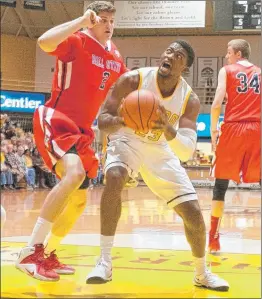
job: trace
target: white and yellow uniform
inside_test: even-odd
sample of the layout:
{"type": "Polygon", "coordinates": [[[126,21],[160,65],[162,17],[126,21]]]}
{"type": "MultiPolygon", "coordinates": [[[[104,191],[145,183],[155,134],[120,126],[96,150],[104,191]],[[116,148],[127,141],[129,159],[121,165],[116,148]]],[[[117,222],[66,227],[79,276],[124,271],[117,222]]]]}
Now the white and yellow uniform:
{"type": "MultiPolygon", "coordinates": [[[[126,127],[124,127],[115,133],[108,136],[108,144],[105,165],[105,173],[110,167],[121,166],[126,168],[130,177],[135,179],[139,171],[146,185],[151,189],[151,191],[167,202],[168,206],[173,207],[183,202],[191,200],[197,200],[197,195],[183,167],[181,167],[179,159],[172,151],[167,142],[163,133],[158,130],[152,130],[147,134],[135,131],[126,127]]],[[[139,69],[140,79],[139,89],[146,89],[152,91],[157,95],[168,114],[170,123],[178,127],[179,118],[183,115],[190,95],[192,90],[185,80],[181,77],[180,81],[173,94],[169,97],[163,98],[160,92],[157,81],[157,67],[149,67],[139,69]]]]}

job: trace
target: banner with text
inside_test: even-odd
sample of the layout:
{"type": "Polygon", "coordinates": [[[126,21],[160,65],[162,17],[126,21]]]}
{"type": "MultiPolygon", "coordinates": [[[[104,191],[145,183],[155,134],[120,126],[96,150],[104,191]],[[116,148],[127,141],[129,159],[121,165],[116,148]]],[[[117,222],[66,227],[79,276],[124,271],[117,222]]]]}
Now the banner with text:
{"type": "Polygon", "coordinates": [[[147,63],[147,58],[145,57],[127,57],[126,64],[127,68],[131,70],[137,69],[139,68],[146,67],[147,63]]]}
{"type": "Polygon", "coordinates": [[[205,27],[206,1],[115,1],[114,4],[116,8],[115,25],[116,28],[201,28],[205,27]]]}
{"type": "Polygon", "coordinates": [[[45,10],[45,0],[24,0],[24,7],[25,9],[40,10],[45,10]]]}
{"type": "Polygon", "coordinates": [[[150,57],[150,66],[153,67],[158,67],[160,62],[160,58],[150,57]]]}
{"type": "Polygon", "coordinates": [[[16,1],[14,0],[0,0],[0,4],[1,6],[16,7],[16,1]]]}
{"type": "Polygon", "coordinates": [[[218,65],[218,58],[216,57],[198,57],[197,60],[198,64],[198,68],[197,73],[198,71],[197,82],[198,80],[197,86],[200,87],[210,88],[211,87],[216,87],[217,85],[218,65]]]}
{"type": "Polygon", "coordinates": [[[44,93],[23,92],[11,91],[1,90],[1,111],[12,112],[33,113],[35,110],[37,108],[45,103],[45,99],[46,97],[44,93]]]}

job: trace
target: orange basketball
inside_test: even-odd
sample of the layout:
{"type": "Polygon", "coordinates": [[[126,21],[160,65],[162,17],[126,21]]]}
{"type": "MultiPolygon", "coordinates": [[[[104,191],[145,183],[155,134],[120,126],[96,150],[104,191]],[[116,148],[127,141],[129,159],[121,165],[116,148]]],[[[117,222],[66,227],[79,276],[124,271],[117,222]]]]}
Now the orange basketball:
{"type": "Polygon", "coordinates": [[[154,121],[158,119],[157,113],[156,113],[159,103],[159,101],[154,93],[148,90],[142,90],[136,90],[127,95],[122,104],[120,108],[120,114],[124,119],[126,126],[137,131],[148,133],[151,128],[151,121],[154,121]]]}

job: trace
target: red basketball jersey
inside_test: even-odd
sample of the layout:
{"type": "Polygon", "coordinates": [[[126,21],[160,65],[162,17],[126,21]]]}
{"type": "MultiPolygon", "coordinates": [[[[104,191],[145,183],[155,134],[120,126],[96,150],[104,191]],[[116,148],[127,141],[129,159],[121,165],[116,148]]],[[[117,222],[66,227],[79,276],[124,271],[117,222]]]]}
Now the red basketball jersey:
{"type": "Polygon", "coordinates": [[[56,62],[56,67],[53,81],[51,97],[45,106],[58,110],[63,113],[68,117],[73,120],[78,127],[83,128],[91,127],[100,107],[112,85],[126,69],[122,59],[117,49],[113,43],[109,41],[106,48],[96,40],[90,36],[81,32],[76,32],[59,45],[55,51],[49,54],[57,57],[56,62]]]}
{"type": "Polygon", "coordinates": [[[261,104],[260,100],[261,92],[261,69],[254,65],[248,66],[244,66],[239,63],[234,64],[225,66],[227,77],[226,89],[227,93],[227,101],[226,105],[224,121],[227,122],[247,122],[260,121],[260,116],[261,104]]]}

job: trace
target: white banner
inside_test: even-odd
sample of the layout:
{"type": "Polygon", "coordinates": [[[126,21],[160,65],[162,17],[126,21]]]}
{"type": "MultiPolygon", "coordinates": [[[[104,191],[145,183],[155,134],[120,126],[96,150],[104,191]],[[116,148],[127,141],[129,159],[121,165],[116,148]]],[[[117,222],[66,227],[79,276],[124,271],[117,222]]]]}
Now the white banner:
{"type": "Polygon", "coordinates": [[[198,57],[197,62],[198,62],[198,66],[197,75],[198,73],[197,80],[197,86],[200,87],[216,87],[217,85],[218,65],[218,58],[216,57],[205,57],[207,58],[198,57]]]}
{"type": "Polygon", "coordinates": [[[139,68],[146,67],[147,62],[147,58],[145,57],[127,57],[126,64],[127,68],[131,70],[133,70],[139,68]]]}
{"type": "Polygon", "coordinates": [[[116,28],[201,28],[205,27],[206,1],[115,1],[114,4],[116,8],[115,25],[116,28]]]}
{"type": "Polygon", "coordinates": [[[154,57],[150,57],[150,66],[153,67],[158,67],[160,62],[160,57],[156,58],[154,57]]]}
{"type": "Polygon", "coordinates": [[[183,73],[182,75],[183,77],[190,86],[193,87],[194,71],[194,65],[191,66],[191,67],[184,72],[183,73]]]}

